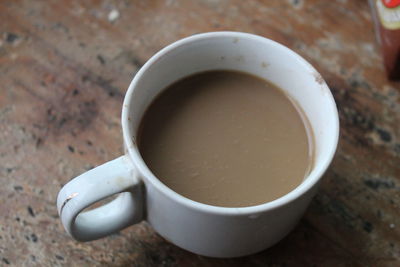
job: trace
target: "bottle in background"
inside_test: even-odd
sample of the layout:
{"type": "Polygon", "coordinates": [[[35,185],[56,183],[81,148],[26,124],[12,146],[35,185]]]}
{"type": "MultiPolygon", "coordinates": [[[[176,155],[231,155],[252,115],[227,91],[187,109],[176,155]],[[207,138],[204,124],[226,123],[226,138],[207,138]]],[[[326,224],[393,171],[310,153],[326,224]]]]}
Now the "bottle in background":
{"type": "Polygon", "coordinates": [[[381,47],[384,63],[388,78],[394,80],[400,80],[400,0],[369,0],[372,10],[376,33],[378,41],[381,47]]]}

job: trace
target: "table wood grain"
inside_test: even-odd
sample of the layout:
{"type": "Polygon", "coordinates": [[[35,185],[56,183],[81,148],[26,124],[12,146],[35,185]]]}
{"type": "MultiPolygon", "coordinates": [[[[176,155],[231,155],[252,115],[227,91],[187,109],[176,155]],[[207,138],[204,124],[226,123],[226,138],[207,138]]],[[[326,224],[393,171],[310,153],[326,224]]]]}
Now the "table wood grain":
{"type": "Polygon", "coordinates": [[[311,0],[241,1],[237,0],[165,1],[103,1],[51,0],[47,1],[2,0],[0,6],[0,266],[25,266],[400,266],[400,84],[388,81],[385,76],[379,47],[376,43],[368,2],[364,0],[311,0]],[[340,115],[341,135],[338,150],[330,169],[325,174],[319,191],[298,226],[282,241],[270,249],[248,257],[222,260],[203,257],[185,251],[165,241],[147,223],[140,223],[111,236],[94,242],[80,243],[71,239],[63,229],[57,214],[55,202],[59,189],[73,177],[93,167],[116,157],[123,152],[120,119],[120,112],[124,94],[134,74],[158,50],[176,40],[196,33],[222,30],[233,30],[253,33],[273,39],[289,47],[310,61],[326,80],[336,99],[340,115]]]}

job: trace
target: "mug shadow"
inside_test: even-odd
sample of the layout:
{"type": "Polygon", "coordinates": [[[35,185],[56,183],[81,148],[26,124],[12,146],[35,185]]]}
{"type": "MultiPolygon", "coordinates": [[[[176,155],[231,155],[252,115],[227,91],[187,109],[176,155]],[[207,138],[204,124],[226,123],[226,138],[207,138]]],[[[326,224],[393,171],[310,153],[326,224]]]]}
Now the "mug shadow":
{"type": "Polygon", "coordinates": [[[157,234],[149,225],[145,226],[147,233],[145,238],[139,241],[135,239],[133,247],[129,250],[134,251],[134,256],[129,256],[125,258],[120,258],[121,261],[112,264],[115,266],[198,266],[217,266],[219,267],[230,266],[234,267],[239,266],[317,266],[336,265],[344,262],[356,265],[358,265],[349,253],[341,248],[336,244],[313,227],[308,218],[309,210],[307,213],[291,233],[274,246],[256,254],[244,257],[224,259],[212,258],[201,256],[184,250],[170,243],[157,234]]]}

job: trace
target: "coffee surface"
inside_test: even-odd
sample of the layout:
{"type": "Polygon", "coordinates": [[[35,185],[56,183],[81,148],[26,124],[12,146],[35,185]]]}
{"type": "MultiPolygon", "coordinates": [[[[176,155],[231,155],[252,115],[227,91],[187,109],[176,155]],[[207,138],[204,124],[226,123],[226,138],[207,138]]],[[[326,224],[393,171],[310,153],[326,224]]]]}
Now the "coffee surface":
{"type": "Polygon", "coordinates": [[[308,125],[300,111],[281,89],[264,80],[241,72],[223,71],[209,71],[189,76],[170,85],[153,101],[143,116],[139,132],[139,150],[146,164],[156,177],[167,186],[176,192],[192,200],[211,205],[227,207],[240,207],[257,205],[279,198],[297,187],[308,173],[312,163],[312,148],[308,125]]]}

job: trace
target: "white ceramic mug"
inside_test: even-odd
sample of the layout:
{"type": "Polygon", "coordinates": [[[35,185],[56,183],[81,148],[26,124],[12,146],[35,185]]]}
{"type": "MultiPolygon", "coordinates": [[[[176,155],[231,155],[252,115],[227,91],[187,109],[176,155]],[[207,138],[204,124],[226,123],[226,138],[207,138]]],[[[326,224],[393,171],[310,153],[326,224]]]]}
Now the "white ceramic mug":
{"type": "Polygon", "coordinates": [[[146,220],[161,236],[180,247],[198,254],[215,257],[235,257],[251,254],[267,248],[279,241],[295,226],[316,192],[317,184],[333,158],[337,146],[339,130],[338,116],[336,106],[330,90],[320,75],[307,61],[291,50],[271,40],[251,34],[235,32],[212,32],[192,36],[173,43],[157,53],[141,68],[132,81],[126,94],[122,110],[122,128],[126,154],[91,170],[73,179],[60,190],[57,201],[58,211],[66,231],[74,238],[81,241],[88,241],[103,237],[130,225],[146,220]],[[172,83],[186,76],[208,70],[236,70],[252,74],[271,81],[282,89],[301,106],[309,120],[315,139],[315,154],[314,165],[310,173],[297,188],[276,200],[256,206],[233,208],[212,206],[196,202],[180,195],[166,186],[155,177],[143,161],[136,143],[137,132],[143,113],[158,93],[172,83]],[[104,206],[85,212],[81,211],[99,200],[120,192],[119,197],[104,206]]]}

